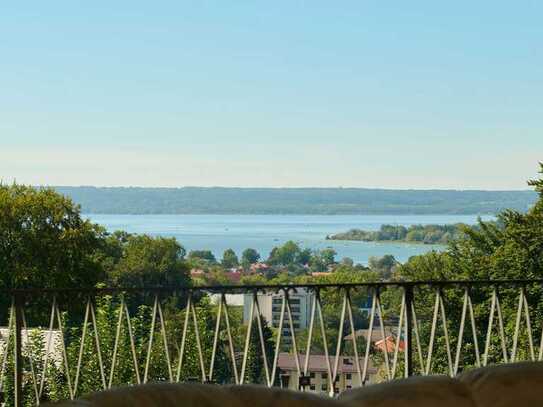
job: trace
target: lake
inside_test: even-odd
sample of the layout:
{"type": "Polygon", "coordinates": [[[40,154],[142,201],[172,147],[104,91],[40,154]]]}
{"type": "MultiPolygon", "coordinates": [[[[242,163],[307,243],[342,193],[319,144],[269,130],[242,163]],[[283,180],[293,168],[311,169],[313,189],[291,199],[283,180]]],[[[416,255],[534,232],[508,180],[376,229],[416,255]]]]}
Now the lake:
{"type": "MultiPolygon", "coordinates": [[[[368,230],[378,230],[382,224],[388,224],[409,226],[413,224],[446,224],[461,223],[474,224],[477,220],[477,215],[296,215],[110,215],[92,214],[85,217],[106,227],[109,231],[124,230],[131,233],[146,234],[157,236],[175,237],[187,250],[202,249],[210,249],[219,260],[225,249],[232,248],[239,256],[246,247],[255,248],[265,259],[273,247],[280,245],[289,240],[293,240],[305,248],[318,249],[332,247],[338,253],[337,258],[350,257],[357,263],[367,264],[370,257],[391,254],[400,262],[404,262],[411,256],[420,254],[433,250],[442,250],[444,246],[432,245],[374,242],[332,241],[325,239],[327,235],[346,231],[353,228],[368,230]]],[[[483,220],[493,219],[490,215],[483,220]]]]}

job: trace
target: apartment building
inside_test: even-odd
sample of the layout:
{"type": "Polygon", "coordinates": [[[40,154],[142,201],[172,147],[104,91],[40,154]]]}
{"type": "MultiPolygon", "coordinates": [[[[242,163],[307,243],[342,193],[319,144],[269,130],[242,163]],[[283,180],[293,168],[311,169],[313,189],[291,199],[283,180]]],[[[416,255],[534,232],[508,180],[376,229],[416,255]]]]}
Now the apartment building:
{"type": "MultiPolygon", "coordinates": [[[[289,293],[289,302],[292,314],[293,324],[294,330],[305,329],[309,326],[310,320],[312,303],[314,299],[314,294],[305,290],[300,289],[295,293],[289,293]]],[[[274,293],[257,294],[257,300],[260,308],[261,314],[270,325],[275,328],[279,328],[283,295],[274,293]]],[[[250,316],[250,312],[253,299],[253,294],[244,294],[244,323],[248,323],[250,316]]],[[[288,314],[285,306],[285,311],[283,327],[283,339],[284,343],[289,343],[292,335],[288,318],[288,314]]]]}

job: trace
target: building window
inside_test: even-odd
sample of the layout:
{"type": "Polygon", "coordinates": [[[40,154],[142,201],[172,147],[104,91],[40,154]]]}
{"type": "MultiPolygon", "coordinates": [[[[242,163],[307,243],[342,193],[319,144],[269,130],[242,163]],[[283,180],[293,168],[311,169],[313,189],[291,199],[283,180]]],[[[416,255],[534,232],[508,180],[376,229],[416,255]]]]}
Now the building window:
{"type": "Polygon", "coordinates": [[[315,372],[310,372],[310,378],[315,378],[315,372]]]}
{"type": "Polygon", "coordinates": [[[289,300],[289,303],[292,304],[300,304],[300,299],[293,299],[289,300]]]}
{"type": "Polygon", "coordinates": [[[328,391],[328,387],[327,383],[325,383],[321,385],[321,390],[324,391],[328,391]]]}
{"type": "Polygon", "coordinates": [[[347,385],[346,388],[346,389],[350,389],[353,387],[351,385],[347,385]]]}
{"type": "Polygon", "coordinates": [[[326,372],[321,374],[322,379],[327,379],[328,378],[328,374],[326,372]]]}
{"type": "Polygon", "coordinates": [[[351,373],[347,373],[346,376],[346,380],[350,380],[352,379],[352,375],[351,373]]]}
{"type": "Polygon", "coordinates": [[[315,386],[316,385],[310,385],[310,390],[314,390],[313,391],[316,389],[315,386]]]}

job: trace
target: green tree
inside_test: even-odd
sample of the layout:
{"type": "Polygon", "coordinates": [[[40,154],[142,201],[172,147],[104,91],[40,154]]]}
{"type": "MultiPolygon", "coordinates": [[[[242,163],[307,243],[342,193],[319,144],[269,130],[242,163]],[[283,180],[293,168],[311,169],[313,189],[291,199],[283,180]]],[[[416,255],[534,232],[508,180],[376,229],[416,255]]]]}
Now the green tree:
{"type": "Polygon", "coordinates": [[[331,265],[335,263],[335,257],[338,253],[332,248],[329,247],[324,249],[320,250],[320,255],[324,262],[326,266],[327,266],[331,265]]]}
{"type": "Polygon", "coordinates": [[[193,261],[199,262],[202,261],[209,264],[214,264],[217,262],[215,257],[213,253],[209,250],[193,250],[189,252],[188,256],[188,260],[193,261]]]}
{"type": "Polygon", "coordinates": [[[104,239],[104,229],[80,217],[80,208],[69,199],[50,189],[39,189],[27,186],[17,185],[8,186],[0,184],[0,271],[0,287],[5,288],[40,287],[91,287],[104,278],[103,268],[95,256],[102,246],[104,239]]]}
{"type": "Polygon", "coordinates": [[[145,235],[133,235],[129,236],[121,235],[121,240],[114,243],[114,248],[118,243],[122,248],[118,251],[123,254],[120,258],[109,260],[113,264],[108,273],[110,281],[113,285],[124,287],[163,286],[187,286],[190,282],[188,266],[184,259],[185,250],[174,238],[152,237],[145,235]]]}
{"type": "Polygon", "coordinates": [[[335,262],[336,251],[331,248],[326,248],[321,250],[315,251],[312,255],[309,264],[312,271],[319,272],[324,272],[328,270],[329,266],[332,266],[335,262]]]}
{"type": "Polygon", "coordinates": [[[373,270],[378,272],[383,279],[389,279],[392,275],[394,271],[399,265],[400,263],[395,259],[393,255],[386,255],[381,257],[373,257],[373,256],[369,258],[369,267],[373,270]]]}
{"type": "Polygon", "coordinates": [[[298,244],[293,241],[287,241],[284,245],[277,247],[273,248],[267,261],[271,265],[277,265],[284,266],[289,265],[294,263],[300,254],[301,250],[298,244]]]}
{"type": "Polygon", "coordinates": [[[306,248],[299,251],[295,260],[296,263],[302,265],[307,265],[311,262],[312,253],[311,249],[306,248]]]}
{"type": "Polygon", "coordinates": [[[312,255],[309,265],[310,265],[311,271],[316,272],[325,272],[327,271],[327,267],[322,258],[318,255],[312,255]]]}
{"type": "Polygon", "coordinates": [[[225,268],[233,268],[238,266],[239,265],[239,261],[237,256],[233,249],[228,249],[224,251],[222,259],[222,266],[225,268]]]}
{"type": "MultiPolygon", "coordinates": [[[[541,199],[543,196],[543,177],[539,179],[530,180],[528,181],[528,185],[533,186],[535,190],[539,195],[540,196],[540,200],[535,204],[537,205],[541,205],[542,203],[541,199]]],[[[543,175],[543,162],[538,163],[540,167],[539,171],[539,174],[543,175]]]]}
{"type": "Polygon", "coordinates": [[[242,265],[244,268],[248,268],[253,264],[257,263],[260,259],[260,255],[256,250],[251,248],[246,248],[242,253],[241,261],[242,265]]]}

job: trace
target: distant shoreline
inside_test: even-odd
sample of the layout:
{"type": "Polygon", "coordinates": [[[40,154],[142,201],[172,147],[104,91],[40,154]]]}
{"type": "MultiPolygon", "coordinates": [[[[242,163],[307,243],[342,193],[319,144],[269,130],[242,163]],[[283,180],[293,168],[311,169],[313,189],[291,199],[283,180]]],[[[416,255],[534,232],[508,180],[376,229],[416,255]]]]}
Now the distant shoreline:
{"type": "Polygon", "coordinates": [[[329,239],[327,235],[326,239],[327,241],[344,242],[353,242],[366,243],[389,244],[407,245],[416,246],[440,246],[444,247],[447,246],[447,243],[435,242],[437,243],[427,242],[421,242],[401,240],[371,240],[349,239],[329,239]]]}
{"type": "Polygon", "coordinates": [[[523,212],[527,210],[536,202],[538,195],[534,191],[418,190],[399,190],[348,188],[206,188],[198,187],[176,188],[136,188],[52,187],[57,191],[69,197],[76,203],[80,205],[83,213],[99,214],[162,215],[325,215],[494,215],[506,209],[513,209],[523,212]]]}
{"type": "Polygon", "coordinates": [[[416,242],[401,240],[375,240],[371,241],[365,240],[361,240],[339,239],[325,239],[327,240],[341,242],[358,242],[365,243],[390,244],[410,245],[415,246],[435,246],[446,247],[446,244],[442,243],[434,243],[416,242]]]}
{"type": "MultiPolygon", "coordinates": [[[[147,216],[156,217],[209,217],[268,217],[272,218],[276,217],[309,218],[323,218],[332,217],[343,218],[358,217],[362,218],[367,217],[381,217],[385,218],[396,217],[400,218],[419,217],[468,217],[481,218],[485,220],[495,219],[496,215],[491,213],[485,214],[480,213],[476,214],[462,214],[440,213],[418,214],[411,213],[391,214],[378,213],[372,214],[320,214],[298,213],[277,214],[267,213],[263,214],[243,213],[97,213],[83,211],[81,214],[86,217],[101,216],[118,216],[143,217],[147,216]]],[[[386,223],[391,220],[382,219],[386,223]]],[[[332,233],[327,236],[332,236],[337,233],[332,233]]]]}

